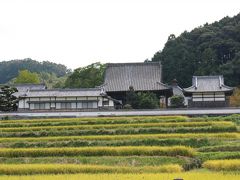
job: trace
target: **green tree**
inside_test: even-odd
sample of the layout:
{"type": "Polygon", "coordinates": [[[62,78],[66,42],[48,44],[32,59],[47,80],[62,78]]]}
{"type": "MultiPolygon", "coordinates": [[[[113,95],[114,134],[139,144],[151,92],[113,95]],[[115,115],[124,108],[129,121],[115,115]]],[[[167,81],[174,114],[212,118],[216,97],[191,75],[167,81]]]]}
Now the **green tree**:
{"type": "Polygon", "coordinates": [[[213,75],[220,74],[224,75],[227,85],[236,86],[240,84],[239,62],[240,56],[239,54],[240,50],[240,13],[232,18],[226,17],[219,21],[211,24],[206,24],[194,29],[190,32],[185,31],[180,36],[176,37],[174,35],[170,35],[164,47],[161,51],[156,52],[151,61],[161,61],[163,73],[163,82],[168,83],[173,79],[177,78],[181,87],[187,87],[191,85],[191,80],[193,75],[213,75]]]}
{"type": "Polygon", "coordinates": [[[126,100],[126,104],[129,105],[134,109],[155,109],[159,107],[159,100],[155,94],[154,93],[146,92],[136,92],[132,90],[131,90],[127,92],[126,100]]]}
{"type": "Polygon", "coordinates": [[[159,100],[155,94],[153,93],[148,92],[142,93],[144,92],[140,92],[138,93],[139,105],[139,109],[154,109],[159,108],[159,100]]]}
{"type": "Polygon", "coordinates": [[[17,92],[17,89],[12,87],[7,86],[3,86],[2,88],[1,86],[0,95],[0,111],[16,111],[17,109],[17,104],[18,100],[13,94],[13,93],[17,92]]]}
{"type": "Polygon", "coordinates": [[[74,70],[74,71],[67,79],[65,83],[65,87],[70,88],[93,88],[93,87],[101,85],[103,82],[103,78],[105,67],[105,65],[100,63],[101,62],[96,62],[98,63],[94,63],[85,67],[82,67],[74,70]]]}
{"type": "Polygon", "coordinates": [[[37,73],[33,73],[27,70],[21,70],[23,71],[19,71],[19,73],[15,80],[14,81],[15,84],[30,83],[34,84],[38,84],[40,83],[40,79],[37,73]]]}
{"type": "Polygon", "coordinates": [[[184,107],[184,97],[180,95],[175,95],[170,98],[171,107],[177,108],[184,107]]]}
{"type": "Polygon", "coordinates": [[[57,77],[61,77],[64,76],[70,72],[70,70],[65,66],[61,64],[58,64],[47,61],[39,62],[38,61],[27,58],[28,59],[18,60],[13,60],[0,62],[0,74],[4,75],[5,76],[0,76],[0,84],[6,83],[17,76],[19,71],[23,70],[27,70],[31,72],[42,73],[40,72],[52,73],[56,74],[57,77]]]}
{"type": "Polygon", "coordinates": [[[136,109],[140,108],[139,107],[139,98],[137,94],[131,86],[129,90],[126,94],[126,104],[131,105],[131,108],[136,109]]]}
{"type": "Polygon", "coordinates": [[[64,84],[67,78],[67,75],[59,77],[57,77],[55,73],[52,73],[42,72],[38,74],[41,82],[45,84],[49,89],[54,88],[63,88],[64,86],[64,84]]]}

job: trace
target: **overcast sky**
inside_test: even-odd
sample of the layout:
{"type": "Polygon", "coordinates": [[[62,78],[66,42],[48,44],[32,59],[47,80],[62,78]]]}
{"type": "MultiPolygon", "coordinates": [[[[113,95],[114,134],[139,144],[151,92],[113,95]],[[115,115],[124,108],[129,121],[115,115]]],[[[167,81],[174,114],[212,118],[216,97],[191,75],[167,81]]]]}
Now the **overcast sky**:
{"type": "Polygon", "coordinates": [[[47,60],[58,63],[61,63],[72,69],[98,61],[103,62],[141,62],[152,57],[154,53],[162,49],[169,35],[172,34],[178,35],[185,30],[189,31],[198,26],[216,21],[226,16],[231,17],[240,13],[240,0],[226,0],[222,1],[218,0],[154,0],[0,0],[0,61],[16,59],[31,58],[40,61],[47,60]]]}

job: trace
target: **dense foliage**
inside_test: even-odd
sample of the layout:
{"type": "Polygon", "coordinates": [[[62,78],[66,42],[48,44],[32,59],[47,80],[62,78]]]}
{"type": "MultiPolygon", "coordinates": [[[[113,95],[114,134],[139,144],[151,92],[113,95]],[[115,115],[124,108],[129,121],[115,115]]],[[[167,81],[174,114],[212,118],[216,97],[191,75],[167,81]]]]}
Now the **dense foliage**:
{"type": "Polygon", "coordinates": [[[170,98],[171,107],[177,108],[182,107],[184,107],[184,97],[179,95],[175,95],[170,98]]]}
{"type": "Polygon", "coordinates": [[[17,92],[17,90],[18,89],[7,86],[3,86],[5,87],[1,87],[0,92],[0,111],[13,111],[17,109],[17,101],[18,101],[16,97],[12,95],[14,94],[13,93],[17,92]]]}
{"type": "Polygon", "coordinates": [[[240,84],[240,13],[238,15],[232,18],[226,17],[219,21],[211,24],[206,24],[195,29],[190,32],[184,31],[179,37],[175,37],[175,35],[170,35],[162,51],[157,52],[152,59],[152,61],[161,61],[163,66],[163,74],[164,82],[166,83],[176,78],[181,86],[186,87],[191,85],[191,80],[193,75],[215,75],[220,74],[224,75],[227,85],[235,86],[240,84]]]}
{"type": "Polygon", "coordinates": [[[40,72],[38,75],[42,84],[43,82],[47,87],[47,88],[51,89],[52,88],[63,88],[65,84],[66,78],[67,80],[68,75],[60,76],[62,77],[57,77],[55,73],[40,72]]]}
{"type": "Polygon", "coordinates": [[[240,88],[239,87],[235,89],[233,94],[230,98],[230,106],[237,107],[239,107],[240,105],[240,88]]]}
{"type": "Polygon", "coordinates": [[[67,79],[65,83],[65,87],[70,88],[92,88],[101,85],[103,82],[103,76],[105,69],[105,65],[100,63],[101,62],[96,62],[98,63],[94,63],[85,67],[81,67],[74,70],[74,71],[67,79]]]}
{"type": "Polygon", "coordinates": [[[132,90],[131,90],[127,92],[126,99],[126,104],[129,105],[134,109],[154,109],[159,107],[159,100],[155,94],[154,93],[146,92],[136,92],[132,90]]]}
{"type": "Polygon", "coordinates": [[[0,62],[0,74],[4,75],[5,76],[0,76],[0,83],[6,83],[17,76],[19,71],[24,70],[28,70],[32,72],[40,73],[42,72],[53,73],[57,75],[55,76],[63,76],[70,71],[63,65],[54,63],[47,61],[40,62],[30,59],[24,59],[22,60],[16,60],[6,61],[0,62]]]}
{"type": "Polygon", "coordinates": [[[40,83],[40,79],[37,73],[33,73],[27,70],[21,70],[16,78],[13,80],[15,84],[23,84],[25,83],[38,84],[40,83]]]}

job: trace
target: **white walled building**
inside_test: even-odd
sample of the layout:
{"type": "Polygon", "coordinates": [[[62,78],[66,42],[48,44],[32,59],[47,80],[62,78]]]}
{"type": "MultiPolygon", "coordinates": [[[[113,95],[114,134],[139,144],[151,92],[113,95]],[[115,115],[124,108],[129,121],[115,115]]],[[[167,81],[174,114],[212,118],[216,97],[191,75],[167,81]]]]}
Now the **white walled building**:
{"type": "Polygon", "coordinates": [[[114,108],[114,104],[112,99],[104,94],[101,89],[97,88],[88,88],[84,89],[54,89],[30,90],[24,93],[18,92],[19,96],[18,111],[27,111],[31,110],[38,111],[75,111],[83,110],[98,109],[110,109],[114,108]]]}
{"type": "Polygon", "coordinates": [[[220,76],[193,76],[192,82],[192,86],[184,89],[184,93],[186,96],[190,96],[191,98],[188,102],[189,107],[224,107],[229,105],[229,101],[228,96],[230,96],[233,92],[233,88],[225,85],[224,83],[224,79],[222,75],[218,75],[220,76]]]}

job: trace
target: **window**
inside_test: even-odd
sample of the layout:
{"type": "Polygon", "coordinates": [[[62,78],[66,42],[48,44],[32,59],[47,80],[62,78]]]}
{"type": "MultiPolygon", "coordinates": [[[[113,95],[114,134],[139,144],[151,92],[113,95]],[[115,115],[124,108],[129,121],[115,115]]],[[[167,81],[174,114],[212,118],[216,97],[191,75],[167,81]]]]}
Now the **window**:
{"type": "Polygon", "coordinates": [[[40,108],[40,104],[39,103],[35,103],[34,105],[34,109],[40,109],[39,106],[40,108]]]}
{"type": "Polygon", "coordinates": [[[34,109],[45,109],[45,103],[35,103],[34,105],[34,109]]]}
{"type": "Polygon", "coordinates": [[[84,109],[89,108],[96,108],[97,107],[97,103],[95,102],[82,102],[82,108],[86,108],[84,109]]]}
{"type": "Polygon", "coordinates": [[[82,104],[82,108],[88,108],[88,103],[87,102],[83,102],[82,104]]]}
{"type": "Polygon", "coordinates": [[[40,103],[39,107],[41,107],[38,109],[45,109],[45,103],[40,103]]]}
{"type": "Polygon", "coordinates": [[[80,108],[78,109],[82,108],[82,103],[80,102],[77,103],[77,108],[80,108]]]}
{"type": "Polygon", "coordinates": [[[88,108],[93,108],[93,102],[88,102],[88,108]]]}
{"type": "Polygon", "coordinates": [[[71,109],[72,105],[71,107],[71,103],[61,103],[61,109],[71,109]]]}

